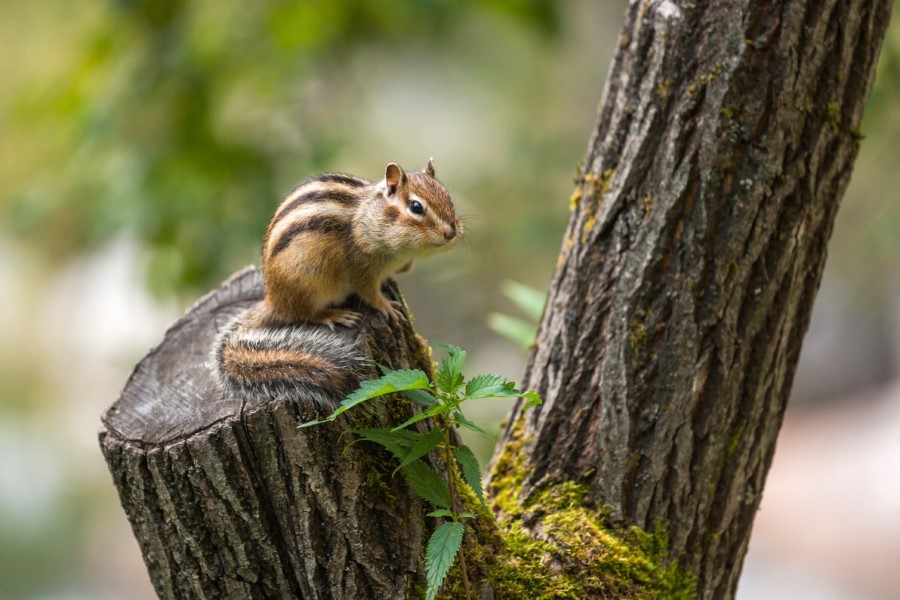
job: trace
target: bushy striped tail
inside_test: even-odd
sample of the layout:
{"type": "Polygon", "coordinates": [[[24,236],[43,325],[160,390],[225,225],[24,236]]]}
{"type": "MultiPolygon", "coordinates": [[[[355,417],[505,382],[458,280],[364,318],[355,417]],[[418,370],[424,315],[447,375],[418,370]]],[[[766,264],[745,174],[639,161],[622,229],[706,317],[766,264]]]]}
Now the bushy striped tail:
{"type": "Polygon", "coordinates": [[[285,326],[249,326],[243,313],[230,322],[214,342],[212,366],[220,383],[237,395],[265,400],[280,397],[312,401],[318,408],[329,411],[335,408],[347,394],[357,388],[367,369],[353,332],[334,332],[321,325],[303,323],[285,326]]]}

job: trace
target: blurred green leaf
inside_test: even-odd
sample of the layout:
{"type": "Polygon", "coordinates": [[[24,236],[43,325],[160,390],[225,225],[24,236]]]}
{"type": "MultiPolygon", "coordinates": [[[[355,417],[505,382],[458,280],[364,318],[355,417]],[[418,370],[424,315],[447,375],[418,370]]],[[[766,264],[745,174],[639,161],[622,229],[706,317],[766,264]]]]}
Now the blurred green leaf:
{"type": "Polygon", "coordinates": [[[500,313],[491,313],[488,317],[488,326],[497,333],[520,346],[520,347],[527,348],[532,344],[535,338],[537,329],[537,325],[528,323],[520,319],[500,313]]]}
{"type": "Polygon", "coordinates": [[[517,305],[531,320],[535,321],[539,320],[543,312],[546,299],[546,293],[542,291],[514,281],[507,280],[503,284],[502,288],[505,295],[517,305]]]}

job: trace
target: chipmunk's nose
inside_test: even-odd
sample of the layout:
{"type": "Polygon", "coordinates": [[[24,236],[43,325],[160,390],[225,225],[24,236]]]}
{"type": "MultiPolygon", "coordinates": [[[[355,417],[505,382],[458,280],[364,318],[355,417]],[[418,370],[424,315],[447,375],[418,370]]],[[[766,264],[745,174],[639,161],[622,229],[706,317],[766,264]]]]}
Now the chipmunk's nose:
{"type": "Polygon", "coordinates": [[[457,234],[457,228],[455,224],[451,224],[444,228],[443,236],[447,241],[452,240],[457,234]]]}

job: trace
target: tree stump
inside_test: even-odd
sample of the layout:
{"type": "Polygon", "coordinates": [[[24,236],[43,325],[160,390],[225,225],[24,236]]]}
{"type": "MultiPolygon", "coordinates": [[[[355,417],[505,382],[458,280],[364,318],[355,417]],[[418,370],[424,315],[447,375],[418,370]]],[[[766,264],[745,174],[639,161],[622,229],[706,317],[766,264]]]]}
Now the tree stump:
{"type": "MultiPolygon", "coordinates": [[[[211,347],[218,331],[237,313],[262,299],[264,290],[260,271],[251,267],[241,271],[199,301],[167,331],[162,342],[137,364],[117,402],[102,416],[100,444],[158,595],[162,598],[404,598],[421,575],[426,534],[421,501],[411,493],[402,477],[392,478],[389,456],[370,445],[350,445],[348,418],[327,426],[297,429],[298,422],[314,418],[313,404],[286,398],[257,403],[233,395],[218,386],[208,364],[211,347]]],[[[408,325],[401,337],[370,309],[366,323],[358,330],[341,330],[349,345],[368,346],[379,361],[394,368],[429,368],[426,348],[408,325]]],[[[388,296],[400,298],[396,286],[390,282],[388,296]]],[[[372,427],[384,415],[368,415],[372,427]]]]}

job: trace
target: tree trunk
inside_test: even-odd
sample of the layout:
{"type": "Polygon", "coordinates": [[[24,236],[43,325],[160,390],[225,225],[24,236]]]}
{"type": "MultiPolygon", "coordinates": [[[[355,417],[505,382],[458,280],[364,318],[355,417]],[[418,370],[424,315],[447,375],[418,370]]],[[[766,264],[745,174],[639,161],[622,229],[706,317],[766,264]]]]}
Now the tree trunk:
{"type": "Polygon", "coordinates": [[[595,506],[609,506],[617,519],[648,530],[668,529],[668,556],[696,577],[698,597],[719,599],[733,596],[825,260],[827,242],[860,142],[859,126],[891,8],[890,0],[740,2],[647,0],[630,4],[594,131],[571,204],[572,211],[537,340],[528,363],[524,385],[543,394],[544,406],[524,415],[520,405],[512,410],[495,462],[523,439],[526,469],[519,500],[560,482],[585,483],[595,506]]]}
{"type": "MultiPolygon", "coordinates": [[[[216,332],[238,312],[263,298],[260,272],[247,268],[197,303],[168,331],[163,342],[136,366],[119,400],[105,413],[99,440],[156,589],[160,598],[405,598],[421,575],[426,532],[421,503],[408,489],[402,477],[391,478],[391,457],[370,445],[348,446],[349,421],[298,430],[296,425],[315,416],[302,399],[282,400],[256,405],[223,392],[213,381],[207,362],[216,332]]],[[[430,368],[422,343],[408,328],[400,337],[379,318],[374,318],[359,332],[343,331],[349,346],[367,338],[372,341],[378,360],[395,368],[430,368]]],[[[405,406],[399,416],[410,414],[405,406]]]]}

